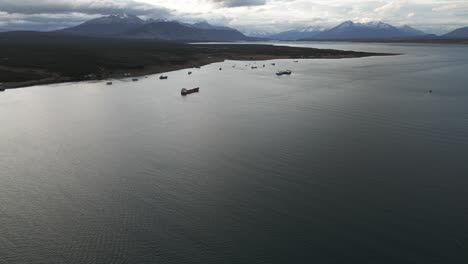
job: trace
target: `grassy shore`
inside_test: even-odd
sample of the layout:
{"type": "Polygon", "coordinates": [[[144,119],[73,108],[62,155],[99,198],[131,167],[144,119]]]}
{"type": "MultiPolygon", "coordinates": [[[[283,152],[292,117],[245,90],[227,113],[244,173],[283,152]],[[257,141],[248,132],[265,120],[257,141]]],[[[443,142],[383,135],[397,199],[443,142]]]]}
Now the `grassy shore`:
{"type": "Polygon", "coordinates": [[[187,68],[197,67],[216,62],[227,60],[262,60],[296,58],[331,58],[329,59],[362,57],[392,54],[383,54],[347,51],[304,48],[264,45],[241,45],[231,44],[215,45],[174,43],[144,40],[107,39],[76,37],[51,34],[42,34],[22,32],[18,33],[0,34],[0,88],[7,89],[43,84],[73,81],[106,79],[122,77],[126,74],[130,76],[138,76],[165,72],[187,68]]]}

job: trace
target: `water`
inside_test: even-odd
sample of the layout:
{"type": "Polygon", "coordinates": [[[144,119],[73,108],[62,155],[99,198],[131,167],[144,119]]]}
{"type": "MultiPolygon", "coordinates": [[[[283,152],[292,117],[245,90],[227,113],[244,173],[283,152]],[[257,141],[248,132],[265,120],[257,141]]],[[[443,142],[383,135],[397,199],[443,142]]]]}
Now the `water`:
{"type": "Polygon", "coordinates": [[[277,65],[253,70],[245,68],[246,62],[226,62],[202,67],[189,76],[186,70],[169,73],[168,81],[160,81],[157,75],[135,81],[115,81],[111,87],[102,82],[49,85],[8,91],[0,95],[0,263],[341,263],[465,263],[468,259],[468,68],[468,46],[396,44],[300,43],[304,46],[401,53],[401,56],[338,60],[276,61],[277,65]],[[180,88],[201,86],[200,94],[180,97],[180,88]],[[292,69],[293,76],[276,77],[273,73],[279,69],[292,69]]]}

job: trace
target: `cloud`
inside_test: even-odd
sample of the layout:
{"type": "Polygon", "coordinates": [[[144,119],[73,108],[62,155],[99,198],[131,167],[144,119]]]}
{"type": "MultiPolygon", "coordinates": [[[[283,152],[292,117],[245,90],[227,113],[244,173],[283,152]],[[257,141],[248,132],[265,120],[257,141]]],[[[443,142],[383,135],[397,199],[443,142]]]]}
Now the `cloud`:
{"type": "Polygon", "coordinates": [[[264,5],[266,4],[266,0],[211,0],[212,2],[217,3],[225,7],[234,7],[253,6],[257,6],[264,5]]]}
{"type": "Polygon", "coordinates": [[[389,13],[399,11],[402,7],[408,3],[408,0],[398,0],[396,1],[391,1],[388,3],[375,9],[374,11],[378,13],[389,13]]]}
{"type": "Polygon", "coordinates": [[[168,9],[161,7],[132,0],[103,0],[99,1],[91,0],[49,0],[45,1],[35,0],[0,0],[0,11],[10,14],[27,14],[31,15],[42,14],[78,13],[87,14],[110,14],[123,13],[125,12],[137,15],[161,15],[171,13],[168,9]]]}
{"type": "Polygon", "coordinates": [[[446,5],[442,5],[435,7],[432,8],[432,11],[438,12],[439,11],[445,11],[457,9],[458,5],[456,4],[448,4],[446,5]]]}
{"type": "Polygon", "coordinates": [[[134,14],[142,18],[166,18],[189,22],[205,20],[211,23],[225,25],[240,29],[244,32],[260,31],[275,32],[310,26],[332,27],[346,20],[365,21],[382,21],[396,25],[409,24],[425,30],[431,33],[443,33],[454,28],[468,26],[468,0],[0,0],[0,31],[15,29],[48,30],[72,26],[96,17],[118,13],[134,14]]]}

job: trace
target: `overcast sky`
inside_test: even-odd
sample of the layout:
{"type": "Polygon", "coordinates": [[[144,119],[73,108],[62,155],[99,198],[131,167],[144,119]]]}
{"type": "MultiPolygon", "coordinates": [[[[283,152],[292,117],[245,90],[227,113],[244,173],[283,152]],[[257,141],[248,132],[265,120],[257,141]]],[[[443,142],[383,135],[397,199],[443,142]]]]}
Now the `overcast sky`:
{"type": "Polygon", "coordinates": [[[211,23],[231,26],[246,32],[276,32],[294,28],[314,25],[330,27],[347,20],[351,20],[359,22],[374,21],[381,21],[397,25],[407,24],[427,31],[431,33],[442,33],[460,27],[468,26],[468,0],[71,0],[0,0],[0,31],[21,29],[42,30],[49,30],[71,26],[99,16],[123,12],[137,15],[143,18],[167,18],[190,22],[205,20],[211,23]]]}

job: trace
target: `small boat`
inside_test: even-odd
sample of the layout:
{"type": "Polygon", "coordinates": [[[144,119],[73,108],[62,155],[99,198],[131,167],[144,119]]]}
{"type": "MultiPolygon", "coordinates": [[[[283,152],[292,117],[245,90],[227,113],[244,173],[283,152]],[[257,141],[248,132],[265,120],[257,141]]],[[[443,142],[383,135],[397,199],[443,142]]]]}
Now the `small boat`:
{"type": "Polygon", "coordinates": [[[300,61],[296,60],[293,62],[297,63],[300,61]]]}
{"type": "Polygon", "coordinates": [[[168,79],[168,76],[161,75],[159,78],[161,80],[168,79]]]}
{"type": "Polygon", "coordinates": [[[133,78],[132,81],[135,82],[139,80],[137,78],[133,78]]]}
{"type": "Polygon", "coordinates": [[[265,67],[265,64],[263,64],[263,67],[265,67]]]}
{"type": "Polygon", "coordinates": [[[272,66],[275,66],[277,64],[275,63],[271,63],[272,66]]]}
{"type": "Polygon", "coordinates": [[[191,75],[193,73],[190,71],[189,70],[188,75],[191,75]]]}
{"type": "Polygon", "coordinates": [[[279,71],[275,74],[278,76],[285,75],[291,75],[292,73],[292,71],[291,70],[287,70],[285,71],[279,71]]]}
{"type": "Polygon", "coordinates": [[[257,69],[259,67],[253,66],[252,65],[251,69],[257,69]]]}
{"type": "Polygon", "coordinates": [[[219,68],[220,72],[222,69],[223,68],[219,68]]]}
{"type": "Polygon", "coordinates": [[[110,82],[105,83],[108,85],[112,85],[114,83],[110,82]]]}
{"type": "Polygon", "coordinates": [[[181,94],[182,96],[186,96],[186,95],[199,92],[199,87],[195,87],[197,88],[189,89],[184,88],[181,90],[181,94]]]}

